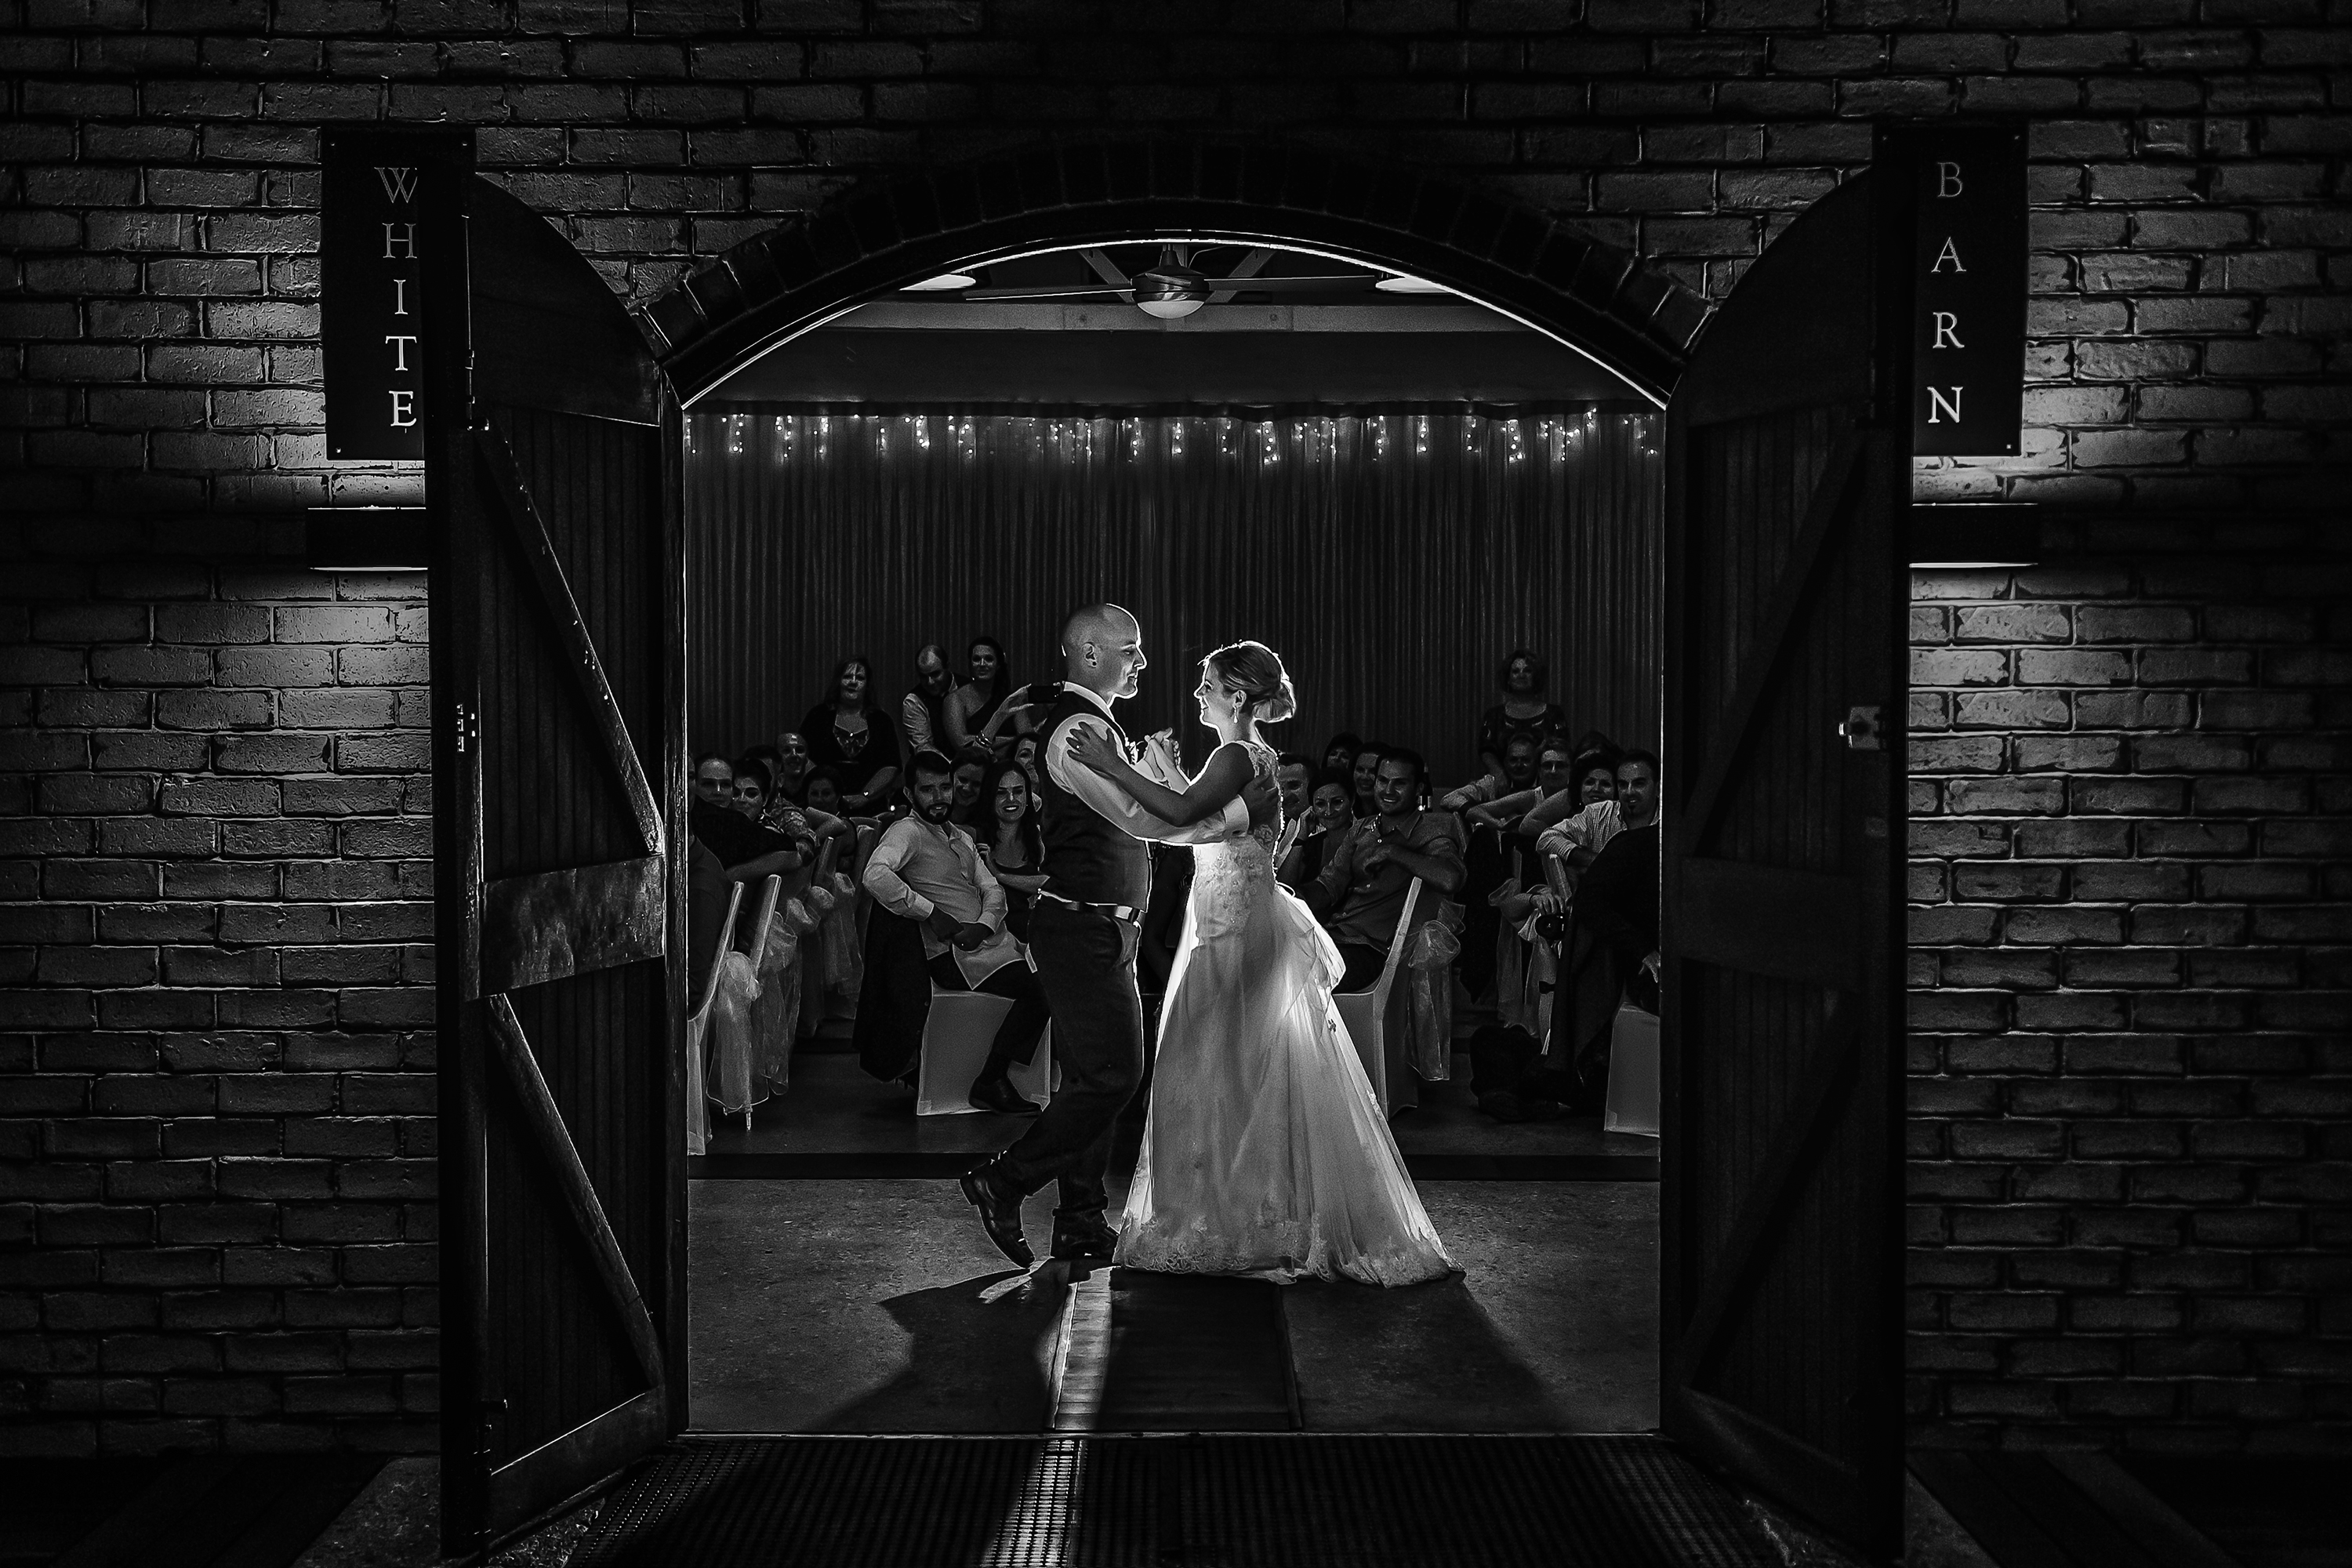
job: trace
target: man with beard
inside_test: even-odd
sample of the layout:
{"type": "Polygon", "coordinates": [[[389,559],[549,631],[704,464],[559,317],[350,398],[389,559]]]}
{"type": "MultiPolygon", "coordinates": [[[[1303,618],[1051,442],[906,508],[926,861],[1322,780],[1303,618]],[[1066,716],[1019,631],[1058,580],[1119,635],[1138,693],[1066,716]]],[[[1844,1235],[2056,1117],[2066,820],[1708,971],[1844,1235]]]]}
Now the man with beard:
{"type": "Polygon", "coordinates": [[[969,1098],[976,1108],[1021,1114],[1034,1114],[1039,1108],[1020,1095],[1009,1080],[1011,1067],[1030,1061],[1050,1015],[1036,977],[1024,961],[1019,943],[1003,929],[1007,898],[970,832],[949,820],[954,799],[953,763],[945,754],[929,749],[916,751],[908,765],[912,812],[886,829],[865,864],[861,881],[882,908],[919,926],[930,981],[943,991],[976,991],[1010,998],[1013,1002],[992,1045],[988,1061],[971,1086],[969,1098]]]}

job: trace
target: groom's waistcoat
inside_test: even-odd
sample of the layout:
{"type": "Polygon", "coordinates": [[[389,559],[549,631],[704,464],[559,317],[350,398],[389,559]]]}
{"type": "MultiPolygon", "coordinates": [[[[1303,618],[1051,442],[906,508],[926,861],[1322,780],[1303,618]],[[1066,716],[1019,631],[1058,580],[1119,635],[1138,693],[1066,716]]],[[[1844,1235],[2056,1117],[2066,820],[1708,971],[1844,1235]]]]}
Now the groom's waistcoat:
{"type": "MultiPolygon", "coordinates": [[[[1078,902],[1133,905],[1139,910],[1148,903],[1150,888],[1150,847],[1111,823],[1055,781],[1049,769],[1041,768],[1039,786],[1043,801],[1044,869],[1046,891],[1078,902]]],[[[1044,734],[1048,741],[1066,720],[1079,716],[1104,719],[1103,710],[1086,699],[1065,690],[1051,709],[1044,734]]],[[[1128,739],[1113,720],[1107,721],[1123,746],[1128,739]]]]}

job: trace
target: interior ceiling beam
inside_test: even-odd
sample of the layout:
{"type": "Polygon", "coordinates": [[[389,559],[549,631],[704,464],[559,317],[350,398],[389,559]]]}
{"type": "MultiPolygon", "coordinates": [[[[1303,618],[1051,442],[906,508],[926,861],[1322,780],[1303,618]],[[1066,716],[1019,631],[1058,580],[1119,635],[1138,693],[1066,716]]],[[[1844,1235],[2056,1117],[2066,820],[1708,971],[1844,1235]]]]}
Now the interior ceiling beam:
{"type": "Polygon", "coordinates": [[[1096,276],[1116,288],[1123,289],[1131,287],[1131,281],[1110,259],[1107,252],[1099,247],[1089,247],[1079,253],[1096,276]]]}
{"type": "MultiPolygon", "coordinates": [[[[1255,247],[1225,275],[1231,279],[1255,278],[1276,254],[1272,247],[1255,247]]],[[[1238,291],[1230,289],[1213,290],[1206,303],[1220,305],[1230,302],[1238,291]]]]}

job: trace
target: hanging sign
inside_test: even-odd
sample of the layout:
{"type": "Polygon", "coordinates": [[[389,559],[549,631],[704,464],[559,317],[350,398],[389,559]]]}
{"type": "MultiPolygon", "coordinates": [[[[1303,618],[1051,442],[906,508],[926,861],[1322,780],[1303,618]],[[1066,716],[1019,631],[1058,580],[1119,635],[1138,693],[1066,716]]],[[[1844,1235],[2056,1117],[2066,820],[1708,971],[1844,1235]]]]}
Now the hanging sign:
{"type": "Polygon", "coordinates": [[[425,347],[436,324],[428,318],[429,280],[464,242],[457,182],[464,178],[463,133],[339,130],[322,132],[321,307],[328,456],[339,459],[422,459],[425,456],[425,347]]]}
{"type": "Polygon", "coordinates": [[[1912,129],[1902,135],[1904,172],[1910,183],[1911,398],[1914,453],[1920,456],[2017,455],[2022,408],[2027,276],[2025,150],[2021,128],[1912,129]]]}

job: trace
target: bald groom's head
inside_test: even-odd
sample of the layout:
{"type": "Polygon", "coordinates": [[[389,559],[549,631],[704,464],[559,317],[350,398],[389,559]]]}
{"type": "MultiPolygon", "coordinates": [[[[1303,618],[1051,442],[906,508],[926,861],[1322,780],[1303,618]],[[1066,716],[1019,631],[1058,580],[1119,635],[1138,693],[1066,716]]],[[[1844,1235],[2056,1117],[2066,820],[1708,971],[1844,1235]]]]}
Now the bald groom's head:
{"type": "Polygon", "coordinates": [[[1108,700],[1134,697],[1147,662],[1142,648],[1140,626],[1134,616],[1120,605],[1106,603],[1085,606],[1072,613],[1064,625],[1061,637],[1066,679],[1084,686],[1108,700]]]}

